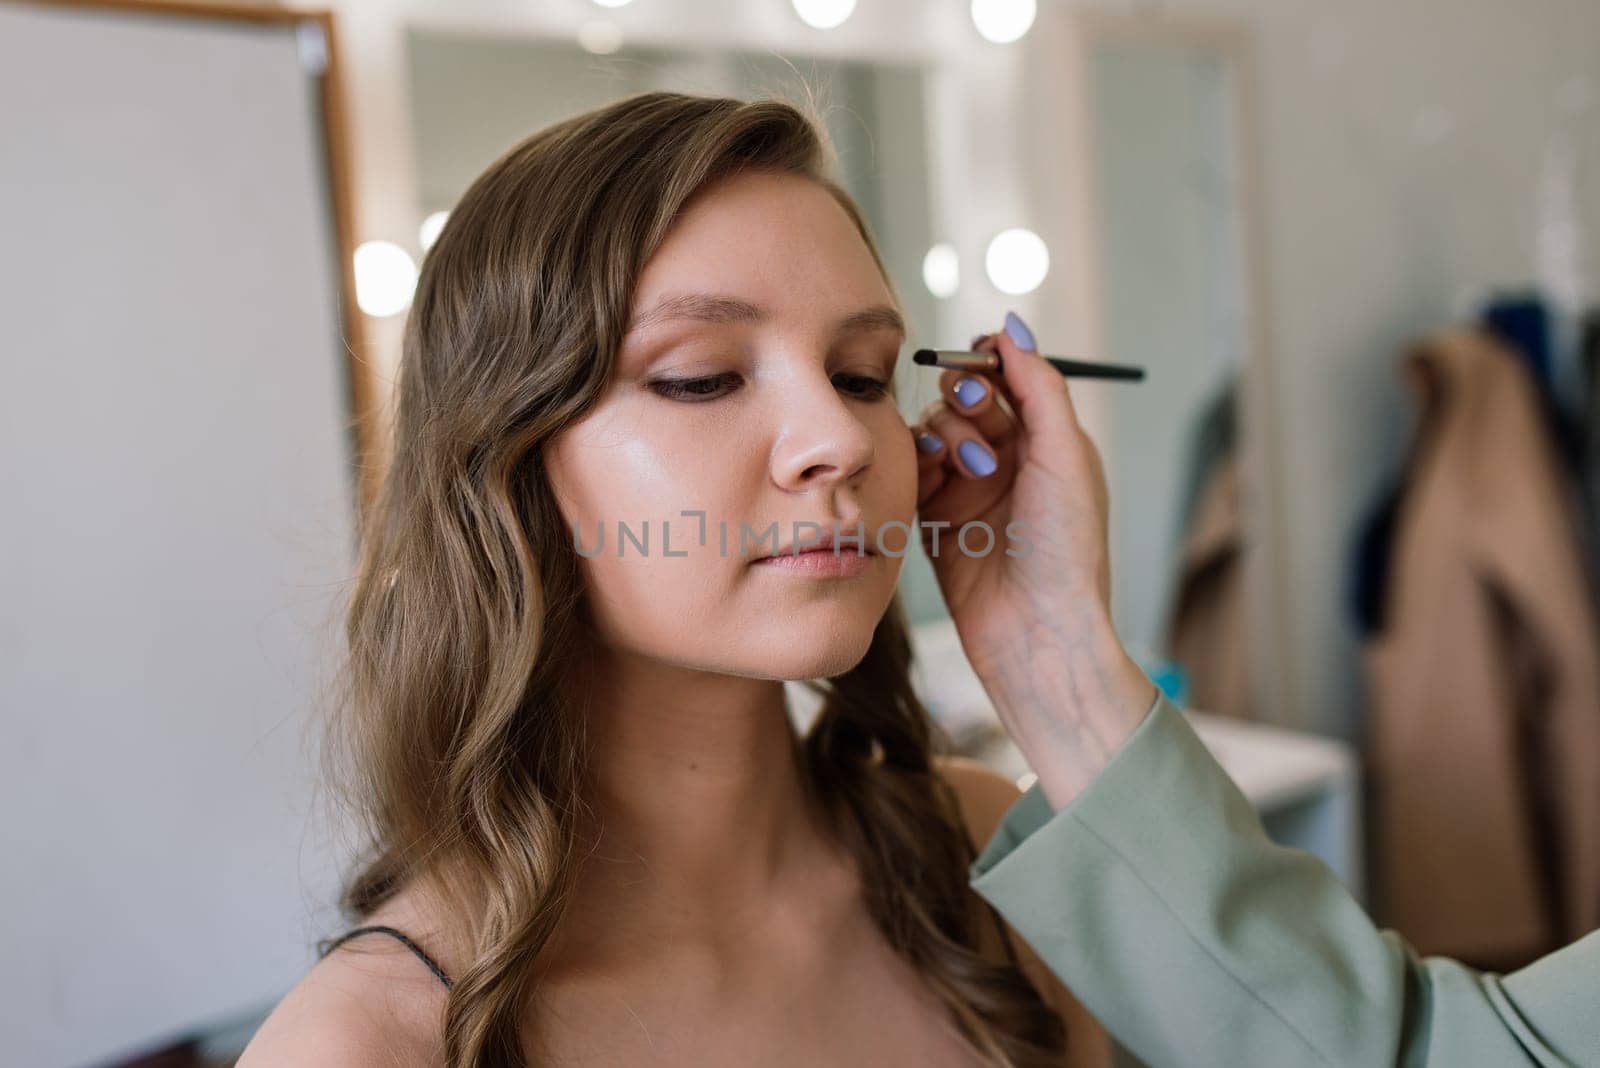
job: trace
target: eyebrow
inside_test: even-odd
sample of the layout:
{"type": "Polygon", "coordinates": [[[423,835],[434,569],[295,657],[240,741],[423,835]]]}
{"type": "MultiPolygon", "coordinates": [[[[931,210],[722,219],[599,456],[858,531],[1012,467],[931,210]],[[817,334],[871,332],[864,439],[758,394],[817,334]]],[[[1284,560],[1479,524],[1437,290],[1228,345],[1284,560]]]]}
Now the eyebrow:
{"type": "MultiPolygon", "coordinates": [[[[671,321],[685,320],[711,323],[762,322],[771,317],[770,308],[732,296],[703,293],[667,295],[633,320],[626,331],[628,335],[671,321]]],[[[903,318],[895,308],[884,303],[857,309],[838,320],[833,327],[833,337],[882,330],[893,330],[905,337],[907,330],[903,318]]]]}

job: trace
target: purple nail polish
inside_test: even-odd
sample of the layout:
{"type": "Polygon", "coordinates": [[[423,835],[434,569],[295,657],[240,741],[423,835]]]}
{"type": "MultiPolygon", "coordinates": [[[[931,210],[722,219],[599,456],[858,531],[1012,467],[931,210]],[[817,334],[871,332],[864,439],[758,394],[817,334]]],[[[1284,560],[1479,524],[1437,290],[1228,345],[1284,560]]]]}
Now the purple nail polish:
{"type": "Polygon", "coordinates": [[[1019,348],[1037,352],[1037,346],[1032,332],[1020,317],[1014,311],[1008,311],[1005,320],[1005,328],[1006,332],[1019,348]]]}
{"type": "Polygon", "coordinates": [[[958,454],[969,470],[979,477],[986,477],[996,471],[997,461],[982,444],[973,440],[962,441],[958,449],[958,454]]]}

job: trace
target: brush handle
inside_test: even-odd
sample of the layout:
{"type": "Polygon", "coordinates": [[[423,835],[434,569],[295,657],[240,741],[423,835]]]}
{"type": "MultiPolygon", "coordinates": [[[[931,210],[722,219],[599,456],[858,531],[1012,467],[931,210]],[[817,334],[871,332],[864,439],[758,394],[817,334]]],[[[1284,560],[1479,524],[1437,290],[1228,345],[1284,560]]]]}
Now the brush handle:
{"type": "Polygon", "coordinates": [[[1146,374],[1142,367],[1081,361],[1049,356],[1042,357],[1064,376],[1077,377],[1089,377],[1131,380],[1142,380],[1146,374]]]}
{"type": "MultiPolygon", "coordinates": [[[[999,372],[1003,366],[1000,353],[989,351],[918,349],[913,356],[914,363],[953,369],[999,372]]],[[[1042,356],[1048,363],[1065,377],[1089,377],[1128,380],[1141,380],[1146,376],[1142,367],[1082,361],[1052,356],[1042,356]]]]}

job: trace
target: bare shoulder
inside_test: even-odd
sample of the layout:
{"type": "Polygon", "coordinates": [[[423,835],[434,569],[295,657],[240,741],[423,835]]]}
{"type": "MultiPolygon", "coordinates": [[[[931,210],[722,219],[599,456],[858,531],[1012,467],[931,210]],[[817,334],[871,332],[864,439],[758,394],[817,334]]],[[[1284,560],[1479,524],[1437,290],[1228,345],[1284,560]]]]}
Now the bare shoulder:
{"type": "Polygon", "coordinates": [[[436,1065],[442,1061],[441,1037],[446,991],[433,974],[399,942],[388,936],[364,935],[347,942],[316,963],[282,999],[254,1035],[237,1063],[238,1068],[275,1068],[279,1066],[352,1066],[366,1068],[436,1065]]]}
{"type": "Polygon", "coordinates": [[[1007,812],[1023,792],[1012,779],[973,758],[952,755],[934,757],[934,766],[956,792],[967,827],[976,846],[981,850],[992,836],[1007,812]]]}

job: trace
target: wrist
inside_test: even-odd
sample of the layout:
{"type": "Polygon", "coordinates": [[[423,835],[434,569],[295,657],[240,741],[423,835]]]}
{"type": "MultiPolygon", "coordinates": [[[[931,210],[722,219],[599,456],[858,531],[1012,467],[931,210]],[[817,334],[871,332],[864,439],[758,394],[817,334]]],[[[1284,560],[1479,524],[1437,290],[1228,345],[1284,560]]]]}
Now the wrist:
{"type": "Polygon", "coordinates": [[[1037,628],[1008,653],[994,658],[978,674],[1002,723],[1037,776],[1043,791],[1057,812],[1087,786],[1140,725],[1155,699],[1157,689],[1122,646],[1108,620],[1088,619],[1062,627],[1037,628]]]}

